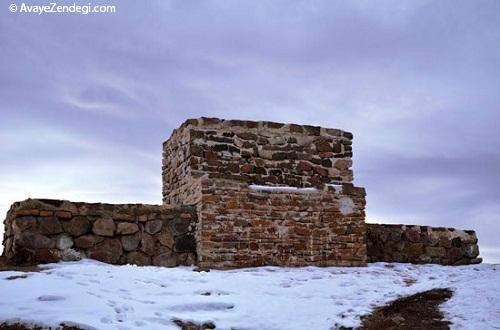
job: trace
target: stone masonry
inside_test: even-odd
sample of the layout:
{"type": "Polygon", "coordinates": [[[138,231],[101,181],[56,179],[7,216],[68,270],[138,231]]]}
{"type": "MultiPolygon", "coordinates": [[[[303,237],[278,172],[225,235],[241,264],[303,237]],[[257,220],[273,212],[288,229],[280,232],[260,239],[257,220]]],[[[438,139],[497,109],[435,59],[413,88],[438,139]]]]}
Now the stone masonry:
{"type": "Polygon", "coordinates": [[[113,264],[129,264],[167,266],[190,265],[196,262],[196,253],[194,235],[194,226],[196,222],[196,210],[192,207],[168,207],[156,205],[127,204],[78,203],[56,200],[39,200],[29,199],[22,202],[13,203],[5,221],[4,251],[3,255],[12,262],[18,265],[77,260],[86,257],[113,264]]]}
{"type": "Polygon", "coordinates": [[[478,241],[474,230],[459,230],[452,228],[409,225],[367,224],[367,250],[369,262],[400,262],[423,263],[432,263],[448,265],[460,265],[480,263],[483,259],[477,258],[479,254],[478,241]]]}
{"type": "Polygon", "coordinates": [[[268,265],[291,266],[317,265],[324,266],[340,265],[351,266],[364,265],[366,261],[365,230],[364,218],[365,190],[352,186],[352,134],[341,130],[270,122],[236,121],[207,118],[187,120],[164,144],[163,169],[164,203],[168,205],[195,205],[198,210],[198,225],[196,233],[198,264],[205,267],[239,267],[268,265]]]}
{"type": "Polygon", "coordinates": [[[417,226],[365,224],[365,189],[353,186],[352,155],[352,134],[342,130],[303,125],[208,118],[186,120],[163,144],[163,205],[80,203],[55,200],[31,199],[13,204],[5,219],[4,256],[14,264],[31,264],[88,257],[108,263],[171,266],[194,264],[210,268],[228,268],[270,265],[283,266],[361,266],[376,261],[454,264],[480,263],[475,232],[417,226]]]}

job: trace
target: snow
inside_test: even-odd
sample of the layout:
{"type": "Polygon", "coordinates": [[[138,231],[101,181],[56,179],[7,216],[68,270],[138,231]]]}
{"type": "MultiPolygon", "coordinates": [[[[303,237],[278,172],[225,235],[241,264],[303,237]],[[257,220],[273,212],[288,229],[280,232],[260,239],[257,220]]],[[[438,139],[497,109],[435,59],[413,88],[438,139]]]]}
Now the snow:
{"type": "Polygon", "coordinates": [[[192,267],[165,268],[109,265],[89,260],[83,260],[78,262],[49,264],[39,273],[0,272],[0,320],[29,321],[54,327],[63,322],[91,329],[179,329],[172,321],[173,319],[190,320],[198,322],[213,321],[219,329],[334,329],[339,326],[358,326],[360,316],[371,312],[373,308],[401,296],[435,288],[451,287],[456,293],[442,307],[447,319],[453,322],[453,329],[500,329],[500,265],[487,264],[453,267],[429,265],[393,264],[375,263],[366,267],[346,268],[338,267],[320,268],[314,267],[292,268],[265,267],[223,271],[195,272],[192,267]],[[24,274],[28,277],[10,280],[6,278],[24,274]]]}
{"type": "Polygon", "coordinates": [[[307,193],[318,192],[317,188],[311,187],[305,188],[301,188],[290,186],[271,186],[259,185],[255,185],[251,184],[253,185],[249,185],[249,189],[259,191],[257,190],[266,191],[288,192],[298,192],[307,193]]]}
{"type": "Polygon", "coordinates": [[[354,210],[355,205],[351,198],[345,196],[340,199],[340,211],[343,215],[347,215],[352,213],[354,210]]]}
{"type": "Polygon", "coordinates": [[[331,187],[334,189],[335,193],[341,193],[343,188],[343,185],[339,184],[326,184],[326,186],[331,187]]]}

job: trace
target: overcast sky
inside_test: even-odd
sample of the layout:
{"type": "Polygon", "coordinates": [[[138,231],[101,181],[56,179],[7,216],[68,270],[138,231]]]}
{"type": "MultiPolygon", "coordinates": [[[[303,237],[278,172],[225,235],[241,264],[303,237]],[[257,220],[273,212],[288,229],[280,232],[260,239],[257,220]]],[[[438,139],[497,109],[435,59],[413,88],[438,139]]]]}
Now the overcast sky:
{"type": "MultiPolygon", "coordinates": [[[[161,203],[161,144],[179,124],[188,118],[204,116],[238,119],[269,120],[341,128],[354,133],[354,161],[355,185],[367,187],[367,219],[372,222],[411,223],[474,229],[478,232],[481,254],[490,262],[500,262],[500,89],[500,1],[397,1],[119,1],[114,14],[42,14],[10,13],[8,6],[11,2],[21,5],[21,0],[9,0],[0,7],[0,212],[3,216],[12,202],[30,197],[62,198],[77,201],[133,202],[161,203]]],[[[91,3],[113,4],[112,0],[91,3]]]]}

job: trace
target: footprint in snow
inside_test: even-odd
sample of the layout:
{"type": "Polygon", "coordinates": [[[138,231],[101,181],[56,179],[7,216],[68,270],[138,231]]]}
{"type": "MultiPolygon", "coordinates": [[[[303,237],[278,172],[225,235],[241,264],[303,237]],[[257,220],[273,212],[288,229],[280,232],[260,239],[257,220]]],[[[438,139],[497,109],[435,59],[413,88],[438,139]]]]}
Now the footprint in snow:
{"type": "Polygon", "coordinates": [[[89,291],[85,292],[89,295],[94,296],[98,298],[102,298],[102,296],[93,292],[89,291]]]}
{"type": "Polygon", "coordinates": [[[102,317],[100,320],[101,323],[108,324],[112,323],[112,318],[109,316],[104,316],[106,317],[102,317]]]}
{"type": "Polygon", "coordinates": [[[37,298],[37,300],[42,301],[61,301],[66,299],[65,297],[54,295],[42,295],[37,298]]]}
{"type": "Polygon", "coordinates": [[[134,324],[136,327],[142,327],[146,325],[146,323],[142,321],[135,321],[134,324]]]}
{"type": "Polygon", "coordinates": [[[123,322],[127,320],[128,313],[133,312],[134,312],[134,308],[132,306],[124,304],[123,306],[117,307],[114,308],[116,315],[115,313],[115,317],[116,321],[121,322],[123,322]]]}
{"type": "Polygon", "coordinates": [[[169,308],[171,309],[169,310],[176,311],[194,312],[201,311],[223,311],[230,310],[234,308],[234,304],[224,303],[218,303],[215,302],[211,303],[197,303],[187,304],[175,305],[169,308]]]}

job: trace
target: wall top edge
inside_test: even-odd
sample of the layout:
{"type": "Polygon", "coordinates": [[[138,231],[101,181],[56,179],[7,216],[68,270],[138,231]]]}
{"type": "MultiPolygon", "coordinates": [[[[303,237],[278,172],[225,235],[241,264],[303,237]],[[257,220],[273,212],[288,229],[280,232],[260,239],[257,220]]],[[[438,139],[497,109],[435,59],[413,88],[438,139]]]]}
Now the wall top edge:
{"type": "Polygon", "coordinates": [[[258,130],[259,131],[266,131],[282,133],[303,134],[315,136],[325,136],[341,138],[349,140],[353,140],[353,134],[346,130],[309,125],[305,125],[290,123],[283,123],[268,121],[235,120],[231,120],[216,118],[200,117],[200,118],[187,119],[184,123],[173,131],[172,136],[177,132],[186,129],[226,129],[246,131],[258,130]]]}

